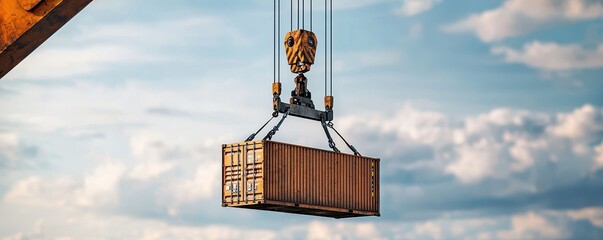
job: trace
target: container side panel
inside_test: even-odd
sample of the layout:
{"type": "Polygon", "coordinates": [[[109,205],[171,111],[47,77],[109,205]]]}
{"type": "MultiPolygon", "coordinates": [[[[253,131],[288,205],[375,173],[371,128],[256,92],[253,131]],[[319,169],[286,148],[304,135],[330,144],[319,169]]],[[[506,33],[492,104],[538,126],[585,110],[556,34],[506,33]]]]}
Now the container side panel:
{"type": "Polygon", "coordinates": [[[379,216],[380,198],[379,159],[369,158],[269,141],[252,141],[240,143],[222,145],[222,206],[228,206],[262,210],[286,212],[338,218],[358,216],[379,216]]]}
{"type": "MultiPolygon", "coordinates": [[[[315,170],[317,175],[317,186],[318,194],[317,199],[319,204],[322,205],[329,204],[325,201],[325,197],[328,193],[328,187],[331,183],[326,178],[327,167],[328,167],[326,162],[324,158],[320,158],[316,159],[316,164],[317,166],[315,170]]],[[[330,154],[325,154],[328,155],[330,154]]]]}
{"type": "Polygon", "coordinates": [[[309,177],[308,186],[309,192],[308,202],[315,205],[319,205],[317,199],[319,195],[318,190],[320,189],[318,186],[319,182],[318,177],[318,161],[321,161],[317,157],[315,153],[312,153],[310,158],[308,160],[309,172],[308,179],[309,177]]]}
{"type": "Polygon", "coordinates": [[[355,183],[355,195],[354,193],[355,199],[355,205],[353,209],[363,209],[361,202],[363,192],[361,192],[361,168],[360,170],[361,165],[358,159],[356,158],[353,160],[354,164],[354,169],[355,175],[354,173],[355,183]]]}
{"type": "Polygon", "coordinates": [[[302,162],[305,159],[301,154],[300,150],[297,147],[295,150],[295,176],[294,180],[295,192],[295,202],[305,202],[306,199],[302,199],[302,192],[301,185],[303,180],[304,174],[302,170],[302,162]]]}

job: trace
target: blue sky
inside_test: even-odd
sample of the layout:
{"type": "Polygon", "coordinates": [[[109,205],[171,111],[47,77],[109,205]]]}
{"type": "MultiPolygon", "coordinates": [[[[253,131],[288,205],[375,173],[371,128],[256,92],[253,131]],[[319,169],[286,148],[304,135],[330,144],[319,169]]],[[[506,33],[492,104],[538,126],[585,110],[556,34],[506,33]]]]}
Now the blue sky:
{"type": "MultiPolygon", "coordinates": [[[[243,140],[271,114],[272,48],[272,1],[177,1],[165,2],[96,0],[0,81],[0,214],[0,239],[323,239],[603,239],[603,11],[603,2],[596,0],[481,1],[459,0],[368,0],[334,1],[334,85],[336,125],[362,153],[382,158],[382,217],[339,220],[220,208],[220,145],[243,140]]],[[[324,148],[328,147],[318,123],[290,118],[274,140],[324,148]]],[[[316,101],[321,102],[323,90],[323,7],[316,8],[314,27],[319,39],[319,57],[308,79],[316,101]]],[[[293,89],[293,76],[283,64],[282,79],[285,89],[293,89]]],[[[283,21],[283,33],[288,30],[288,21],[283,21]]]]}

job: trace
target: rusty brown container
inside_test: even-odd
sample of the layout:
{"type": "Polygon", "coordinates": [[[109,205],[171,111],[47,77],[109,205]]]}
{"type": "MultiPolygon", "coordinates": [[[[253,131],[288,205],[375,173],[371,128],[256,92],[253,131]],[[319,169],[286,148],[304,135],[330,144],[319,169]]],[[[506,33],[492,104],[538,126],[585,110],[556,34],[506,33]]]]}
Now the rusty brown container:
{"type": "Polygon", "coordinates": [[[222,145],[222,206],[263,210],[338,218],[368,216],[380,216],[379,195],[379,159],[340,153],[270,141],[252,141],[222,145]]]}

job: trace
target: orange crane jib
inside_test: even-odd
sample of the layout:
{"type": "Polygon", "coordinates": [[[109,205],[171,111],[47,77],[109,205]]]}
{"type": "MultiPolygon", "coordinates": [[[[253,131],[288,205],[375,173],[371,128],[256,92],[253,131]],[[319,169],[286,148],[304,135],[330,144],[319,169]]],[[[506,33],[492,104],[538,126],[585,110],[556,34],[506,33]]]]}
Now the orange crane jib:
{"type": "Polygon", "coordinates": [[[0,79],[4,76],[46,40],[90,3],[93,0],[0,0],[0,79]]]}

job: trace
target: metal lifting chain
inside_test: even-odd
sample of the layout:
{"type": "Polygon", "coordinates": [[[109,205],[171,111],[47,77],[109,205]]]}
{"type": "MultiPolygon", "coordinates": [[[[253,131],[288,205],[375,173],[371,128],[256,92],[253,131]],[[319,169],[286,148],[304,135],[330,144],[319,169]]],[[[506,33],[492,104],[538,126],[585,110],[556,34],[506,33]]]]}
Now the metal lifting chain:
{"type": "Polygon", "coordinates": [[[331,121],[327,123],[327,126],[333,130],[344,142],[356,156],[362,156],[356,149],[353,145],[349,144],[345,138],[334,128],[334,125],[331,121]]]}
{"type": "Polygon", "coordinates": [[[282,118],[279,122],[263,139],[264,140],[271,140],[272,138],[276,133],[279,129],[282,124],[289,114],[290,110],[290,107],[287,112],[285,114],[284,113],[282,118]]]}
{"type": "Polygon", "coordinates": [[[326,135],[328,139],[329,146],[334,152],[339,153],[340,153],[340,151],[336,146],[336,145],[331,136],[329,131],[328,130],[328,126],[325,120],[324,115],[321,119],[321,123],[326,135]]]}
{"type": "Polygon", "coordinates": [[[272,116],[258,131],[250,135],[245,141],[246,142],[254,140],[257,135],[258,134],[276,117],[272,116]]]}

